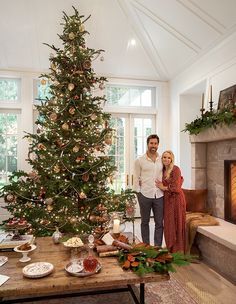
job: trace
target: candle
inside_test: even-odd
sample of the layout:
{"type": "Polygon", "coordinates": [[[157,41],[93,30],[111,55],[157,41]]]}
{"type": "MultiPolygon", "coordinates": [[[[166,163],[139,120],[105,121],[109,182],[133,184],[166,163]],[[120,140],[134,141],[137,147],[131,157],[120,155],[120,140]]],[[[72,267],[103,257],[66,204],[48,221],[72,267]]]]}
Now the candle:
{"type": "Polygon", "coordinates": [[[202,107],[200,108],[204,109],[204,93],[202,93],[202,107]]]}
{"type": "Polygon", "coordinates": [[[212,101],[212,85],[210,85],[210,89],[209,96],[210,94],[209,98],[210,96],[210,101],[212,101]]]}
{"type": "Polygon", "coordinates": [[[120,233],[120,220],[118,219],[114,219],[113,224],[113,233],[120,233]]]}

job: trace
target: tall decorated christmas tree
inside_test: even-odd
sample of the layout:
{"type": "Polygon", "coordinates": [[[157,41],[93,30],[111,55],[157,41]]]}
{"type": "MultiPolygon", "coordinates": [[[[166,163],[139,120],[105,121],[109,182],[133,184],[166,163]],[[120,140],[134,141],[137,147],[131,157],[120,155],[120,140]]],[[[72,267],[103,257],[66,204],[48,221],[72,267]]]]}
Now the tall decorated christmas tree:
{"type": "Polygon", "coordinates": [[[74,7],[74,14],[70,16],[63,12],[63,33],[59,36],[63,45],[62,49],[57,48],[53,45],[49,46],[52,50],[50,58],[50,73],[41,75],[41,83],[50,83],[50,97],[42,102],[37,108],[39,114],[37,122],[38,130],[36,134],[26,134],[30,144],[28,160],[32,167],[32,171],[28,173],[22,171],[14,172],[10,180],[10,184],[1,189],[5,199],[6,207],[12,216],[25,219],[31,224],[31,228],[36,235],[44,235],[51,234],[59,226],[61,231],[78,233],[93,232],[107,220],[104,215],[104,211],[124,210],[127,202],[132,196],[132,192],[128,190],[116,195],[109,187],[116,169],[106,152],[108,147],[112,144],[113,130],[109,125],[110,115],[101,111],[106,97],[94,96],[94,91],[98,88],[103,89],[107,78],[97,76],[92,67],[92,61],[99,57],[102,50],[96,50],[86,47],[85,37],[88,33],[85,29],[84,24],[87,19],[80,15],[74,7]]]}

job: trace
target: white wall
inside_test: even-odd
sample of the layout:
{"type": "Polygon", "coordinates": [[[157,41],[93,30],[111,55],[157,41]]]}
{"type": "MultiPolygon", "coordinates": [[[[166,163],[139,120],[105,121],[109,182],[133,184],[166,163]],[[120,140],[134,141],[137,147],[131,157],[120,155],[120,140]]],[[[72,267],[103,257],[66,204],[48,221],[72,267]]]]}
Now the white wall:
{"type": "Polygon", "coordinates": [[[197,94],[196,95],[192,95],[188,94],[189,95],[180,95],[180,107],[179,105],[180,111],[179,123],[180,127],[180,133],[179,138],[180,136],[179,155],[179,163],[184,181],[183,187],[186,188],[191,188],[191,172],[186,165],[187,164],[191,163],[191,147],[189,143],[189,137],[188,132],[183,132],[184,128],[185,128],[186,118],[190,121],[194,120],[196,117],[196,113],[198,113],[200,108],[201,108],[201,95],[197,94]]]}
{"type": "MultiPolygon", "coordinates": [[[[189,91],[200,83],[205,81],[206,84],[205,89],[205,93],[207,93],[211,84],[212,86],[212,93],[214,104],[214,108],[217,108],[219,95],[219,92],[227,87],[236,84],[236,32],[227,38],[218,46],[203,56],[186,70],[170,82],[171,114],[171,145],[176,154],[177,163],[181,164],[182,170],[188,177],[190,176],[191,166],[191,162],[189,157],[190,145],[186,140],[182,138],[181,129],[184,122],[191,122],[193,119],[194,111],[196,116],[200,116],[199,107],[196,106],[196,100],[193,98],[190,103],[185,102],[180,95],[185,93],[184,92],[189,91]],[[183,108],[182,108],[185,104],[184,115],[182,114],[183,108]],[[182,160],[186,158],[186,162],[182,160]]],[[[206,95],[205,107],[209,108],[206,95]]],[[[187,184],[183,186],[187,186],[191,184],[189,180],[187,184]]],[[[201,100],[199,97],[199,105],[201,100]]]]}

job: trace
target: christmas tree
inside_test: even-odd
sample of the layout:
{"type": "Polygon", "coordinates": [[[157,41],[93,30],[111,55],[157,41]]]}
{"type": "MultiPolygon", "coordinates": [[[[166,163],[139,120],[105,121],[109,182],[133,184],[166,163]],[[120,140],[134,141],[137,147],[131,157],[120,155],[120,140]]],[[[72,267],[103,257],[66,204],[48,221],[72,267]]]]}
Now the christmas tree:
{"type": "Polygon", "coordinates": [[[132,198],[132,192],[128,189],[119,194],[115,194],[109,187],[116,169],[111,160],[107,155],[107,147],[112,144],[113,130],[109,125],[110,115],[102,111],[102,107],[105,101],[105,96],[93,96],[96,88],[104,89],[106,77],[97,77],[90,63],[101,55],[102,50],[96,50],[86,47],[85,36],[89,33],[85,30],[84,23],[88,20],[84,16],[80,16],[75,7],[72,17],[63,12],[63,33],[59,37],[63,44],[63,49],[57,48],[53,45],[48,45],[54,53],[50,55],[50,73],[41,75],[41,84],[50,83],[50,97],[43,101],[37,108],[39,115],[36,122],[38,126],[36,134],[26,134],[30,144],[28,160],[32,167],[32,171],[28,173],[22,171],[14,172],[10,179],[10,184],[3,187],[2,192],[7,203],[6,207],[14,217],[26,219],[31,225],[32,232],[36,235],[49,235],[58,227],[61,231],[77,233],[94,232],[96,228],[106,221],[104,210],[112,211],[116,210],[124,211],[126,203],[132,198]]]}

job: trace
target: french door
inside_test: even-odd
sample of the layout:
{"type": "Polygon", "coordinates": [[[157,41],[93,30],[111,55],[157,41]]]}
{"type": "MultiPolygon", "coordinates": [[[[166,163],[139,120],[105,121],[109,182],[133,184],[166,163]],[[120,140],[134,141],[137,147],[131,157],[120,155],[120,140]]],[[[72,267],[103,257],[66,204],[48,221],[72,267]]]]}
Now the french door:
{"type": "MultiPolygon", "coordinates": [[[[146,149],[146,139],[150,134],[155,133],[155,115],[129,114],[112,114],[111,126],[114,130],[115,135],[114,140],[109,151],[109,155],[113,158],[113,161],[117,168],[117,172],[115,178],[113,182],[112,187],[115,191],[119,193],[121,189],[133,188],[133,167],[135,159],[145,153],[146,149]]],[[[139,211],[137,207],[136,216],[139,216],[139,211]]]]}

